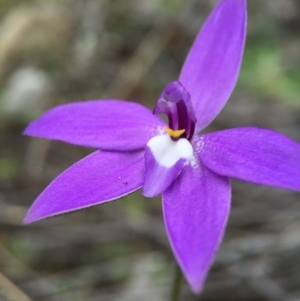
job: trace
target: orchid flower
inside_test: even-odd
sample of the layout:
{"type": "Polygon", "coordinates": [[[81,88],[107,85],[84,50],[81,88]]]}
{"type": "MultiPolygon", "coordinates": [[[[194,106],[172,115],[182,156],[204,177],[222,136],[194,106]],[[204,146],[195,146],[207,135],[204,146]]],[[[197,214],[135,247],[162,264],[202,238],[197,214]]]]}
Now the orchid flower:
{"type": "Polygon", "coordinates": [[[188,54],[183,66],[178,80],[168,84],[159,97],[153,113],[148,108],[136,103],[119,100],[98,100],[72,103],[55,107],[30,124],[25,131],[25,135],[63,141],[73,144],[95,148],[95,152],[75,164],[58,176],[39,196],[26,215],[23,223],[30,223],[41,219],[111,201],[127,195],[141,188],[144,196],[153,197],[162,194],[163,213],[167,234],[176,259],[191,289],[196,293],[200,292],[223,237],[230,209],[231,193],[229,178],[234,178],[255,183],[296,190],[300,191],[300,144],[274,131],[252,127],[237,128],[206,134],[199,134],[216,116],[228,100],[236,83],[241,63],[246,33],[246,0],[220,0],[205,23],[188,54]],[[158,114],[165,114],[168,118],[168,124],[159,118],[158,114]]]}

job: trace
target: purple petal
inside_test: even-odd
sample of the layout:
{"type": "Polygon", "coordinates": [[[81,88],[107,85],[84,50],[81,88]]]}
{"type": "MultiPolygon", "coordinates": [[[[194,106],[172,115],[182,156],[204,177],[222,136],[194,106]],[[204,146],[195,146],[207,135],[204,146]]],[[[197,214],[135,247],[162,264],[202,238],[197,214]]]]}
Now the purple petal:
{"type": "Polygon", "coordinates": [[[154,197],[160,194],[167,189],[178,175],[179,175],[183,168],[186,160],[180,158],[173,166],[167,167],[163,166],[158,163],[154,157],[149,147],[146,147],[145,156],[145,175],[143,189],[143,195],[147,197],[154,197]]]}
{"type": "Polygon", "coordinates": [[[245,40],[246,32],[246,0],[221,0],[215,8],[209,17],[196,38],[183,66],[179,79],[190,94],[192,99],[197,119],[197,129],[200,130],[206,126],[213,120],[223,107],[227,101],[233,90],[237,80],[241,63],[245,40]]]}
{"type": "Polygon", "coordinates": [[[72,103],[56,107],[48,111],[37,120],[32,122],[26,129],[24,134],[32,136],[64,141],[73,144],[97,148],[104,150],[127,151],[143,149],[150,138],[159,133],[165,124],[147,108],[136,103],[114,100],[104,101],[91,101],[72,103]]]}
{"type": "Polygon", "coordinates": [[[169,135],[160,135],[152,138],[147,144],[145,152],[145,175],[143,189],[143,194],[148,197],[154,197],[166,190],[180,173],[189,160],[193,159],[194,157],[193,149],[190,143],[187,139],[180,139],[177,141],[172,141],[169,135]]]}
{"type": "Polygon", "coordinates": [[[188,165],[184,169],[180,175],[166,191],[163,195],[163,208],[165,221],[167,232],[174,254],[190,286],[195,293],[200,293],[207,274],[212,264],[219,246],[222,240],[230,209],[230,201],[231,191],[228,179],[215,174],[203,166],[192,167],[188,165]]]}
{"type": "Polygon", "coordinates": [[[117,199],[121,197],[125,196],[141,187],[143,183],[144,164],[143,159],[143,152],[122,153],[116,152],[103,152],[99,151],[90,155],[72,166],[56,178],[40,195],[29,210],[24,220],[24,223],[30,223],[41,219],[68,212],[88,207],[117,199]]]}
{"type": "Polygon", "coordinates": [[[232,177],[251,182],[296,190],[300,191],[300,144],[288,138],[283,135],[270,130],[260,129],[251,127],[226,130],[196,137],[194,144],[200,159],[209,169],[221,175],[232,177]]]}

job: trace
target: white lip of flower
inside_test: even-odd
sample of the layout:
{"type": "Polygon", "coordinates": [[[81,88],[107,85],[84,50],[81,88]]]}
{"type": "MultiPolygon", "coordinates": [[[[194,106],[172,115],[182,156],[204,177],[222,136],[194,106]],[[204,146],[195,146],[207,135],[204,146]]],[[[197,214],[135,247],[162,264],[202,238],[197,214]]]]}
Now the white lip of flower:
{"type": "Polygon", "coordinates": [[[193,148],[190,142],[186,138],[182,138],[174,142],[169,135],[165,134],[166,135],[161,135],[151,138],[147,144],[151,151],[156,161],[162,166],[168,168],[174,165],[177,161],[181,159],[185,159],[188,161],[193,160],[194,157],[193,148]]]}

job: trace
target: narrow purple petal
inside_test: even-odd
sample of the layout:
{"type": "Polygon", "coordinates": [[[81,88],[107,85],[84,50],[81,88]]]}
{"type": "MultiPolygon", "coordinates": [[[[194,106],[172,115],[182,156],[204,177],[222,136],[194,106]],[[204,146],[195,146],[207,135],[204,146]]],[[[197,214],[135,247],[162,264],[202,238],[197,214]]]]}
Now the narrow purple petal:
{"type": "Polygon", "coordinates": [[[274,131],[249,127],[244,128],[239,128],[222,131],[200,136],[196,138],[194,144],[200,159],[207,167],[218,174],[243,180],[255,183],[296,190],[300,191],[300,144],[274,131]]]}
{"type": "Polygon", "coordinates": [[[142,186],[144,169],[143,152],[122,153],[116,152],[105,152],[97,151],[72,166],[56,178],[40,195],[29,210],[24,220],[24,223],[30,223],[41,219],[76,210],[81,209],[117,199],[126,195],[138,189],[142,186]]]}
{"type": "Polygon", "coordinates": [[[237,80],[241,63],[245,40],[246,32],[246,0],[221,0],[215,8],[209,17],[196,38],[183,66],[179,79],[190,94],[196,115],[197,119],[197,130],[200,130],[209,124],[216,116],[224,106],[233,90],[237,80]]]}
{"type": "Polygon", "coordinates": [[[52,109],[47,112],[27,127],[24,134],[37,137],[64,141],[73,144],[97,148],[104,150],[127,151],[143,149],[150,138],[159,133],[165,124],[147,108],[136,103],[116,100],[104,100],[102,101],[95,101],[77,102],[59,106],[52,109]]]}
{"type": "Polygon", "coordinates": [[[229,182],[227,178],[217,175],[203,166],[192,167],[188,165],[183,170],[181,174],[165,192],[163,195],[163,208],[165,221],[167,232],[174,254],[190,286],[195,293],[200,293],[207,274],[212,264],[219,246],[222,240],[230,209],[230,205],[231,191],[229,182]]]}

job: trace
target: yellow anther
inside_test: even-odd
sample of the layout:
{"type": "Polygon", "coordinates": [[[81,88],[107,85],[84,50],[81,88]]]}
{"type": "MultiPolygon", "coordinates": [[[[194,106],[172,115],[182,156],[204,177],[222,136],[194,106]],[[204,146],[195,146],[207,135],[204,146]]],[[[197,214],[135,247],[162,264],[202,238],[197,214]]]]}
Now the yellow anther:
{"type": "Polygon", "coordinates": [[[185,131],[185,129],[179,130],[173,130],[167,127],[165,127],[166,132],[167,132],[170,137],[177,138],[181,136],[185,131]]]}

